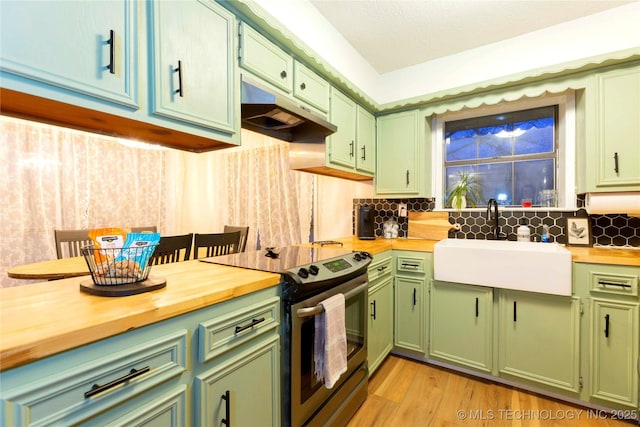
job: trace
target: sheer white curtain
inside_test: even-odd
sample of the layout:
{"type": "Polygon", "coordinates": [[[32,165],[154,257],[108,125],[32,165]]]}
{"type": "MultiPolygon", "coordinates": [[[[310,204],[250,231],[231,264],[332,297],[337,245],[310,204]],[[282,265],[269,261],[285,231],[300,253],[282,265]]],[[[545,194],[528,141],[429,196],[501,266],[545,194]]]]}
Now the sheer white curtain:
{"type": "Polygon", "coordinates": [[[3,201],[0,205],[0,284],[5,287],[29,282],[9,279],[5,271],[13,266],[56,258],[53,229],[94,228],[112,226],[130,227],[156,224],[162,231],[167,215],[165,196],[166,180],[165,167],[165,151],[134,148],[123,145],[115,138],[0,116],[0,185],[3,201]]]}

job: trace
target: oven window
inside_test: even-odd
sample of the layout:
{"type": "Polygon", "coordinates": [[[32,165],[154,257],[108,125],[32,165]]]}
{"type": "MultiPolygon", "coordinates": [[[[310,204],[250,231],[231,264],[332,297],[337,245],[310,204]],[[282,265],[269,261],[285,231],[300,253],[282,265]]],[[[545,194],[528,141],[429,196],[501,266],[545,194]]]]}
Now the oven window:
{"type": "MultiPolygon", "coordinates": [[[[304,319],[301,328],[301,403],[303,403],[319,389],[324,386],[324,381],[317,379],[314,373],[314,356],[315,320],[314,316],[304,319]]],[[[345,320],[347,343],[347,357],[348,361],[352,357],[365,346],[365,321],[366,317],[364,312],[366,292],[362,292],[345,301],[345,320]]]]}

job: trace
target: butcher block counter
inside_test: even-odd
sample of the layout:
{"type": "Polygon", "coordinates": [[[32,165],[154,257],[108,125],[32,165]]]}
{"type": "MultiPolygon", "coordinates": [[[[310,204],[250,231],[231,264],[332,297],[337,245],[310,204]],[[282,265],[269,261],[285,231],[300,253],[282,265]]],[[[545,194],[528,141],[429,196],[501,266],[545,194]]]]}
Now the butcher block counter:
{"type": "MultiPolygon", "coordinates": [[[[357,237],[353,236],[331,239],[344,245],[341,248],[349,250],[360,250],[369,252],[375,254],[383,252],[387,250],[399,250],[432,252],[437,241],[433,240],[416,239],[408,238],[387,239],[378,237],[374,240],[361,240],[357,237]]],[[[588,263],[622,265],[633,266],[640,266],[640,249],[632,249],[601,247],[579,247],[565,246],[572,254],[572,262],[588,263]]]]}
{"type": "Polygon", "coordinates": [[[150,276],[166,278],[166,287],[150,292],[123,297],[103,297],[90,295],[79,290],[79,284],[91,278],[86,276],[0,289],[0,370],[5,370],[67,350],[196,310],[277,285],[281,275],[217,265],[194,260],[184,262],[153,266],[150,276]]]}

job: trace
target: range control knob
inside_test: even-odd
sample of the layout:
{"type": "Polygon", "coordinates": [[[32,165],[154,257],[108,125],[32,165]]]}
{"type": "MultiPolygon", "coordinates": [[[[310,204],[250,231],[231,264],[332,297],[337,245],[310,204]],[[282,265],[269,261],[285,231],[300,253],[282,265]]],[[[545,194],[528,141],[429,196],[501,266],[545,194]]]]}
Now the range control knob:
{"type": "Polygon", "coordinates": [[[371,254],[365,251],[361,251],[360,253],[361,255],[364,259],[371,258],[372,258],[371,254]]]}
{"type": "Polygon", "coordinates": [[[314,276],[318,274],[319,272],[319,268],[315,265],[310,265],[309,268],[309,273],[314,276]]]}
{"type": "Polygon", "coordinates": [[[354,260],[357,261],[361,261],[362,259],[362,257],[360,253],[358,252],[357,251],[354,255],[354,260]]]}
{"type": "Polygon", "coordinates": [[[304,279],[308,278],[309,274],[309,271],[305,268],[303,267],[298,270],[298,276],[304,279]]]}

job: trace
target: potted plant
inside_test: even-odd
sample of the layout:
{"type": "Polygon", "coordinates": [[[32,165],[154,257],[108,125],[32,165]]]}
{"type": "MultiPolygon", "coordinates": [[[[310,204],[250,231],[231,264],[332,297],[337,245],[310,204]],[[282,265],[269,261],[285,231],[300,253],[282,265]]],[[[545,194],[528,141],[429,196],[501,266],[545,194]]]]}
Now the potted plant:
{"type": "Polygon", "coordinates": [[[471,207],[475,207],[477,202],[481,199],[479,188],[480,184],[474,174],[464,170],[458,172],[457,179],[448,189],[448,200],[452,208],[460,210],[468,205],[471,207]]]}

